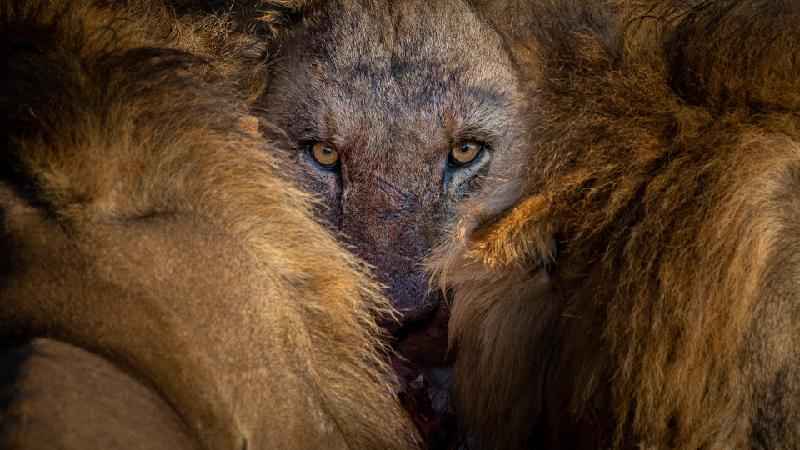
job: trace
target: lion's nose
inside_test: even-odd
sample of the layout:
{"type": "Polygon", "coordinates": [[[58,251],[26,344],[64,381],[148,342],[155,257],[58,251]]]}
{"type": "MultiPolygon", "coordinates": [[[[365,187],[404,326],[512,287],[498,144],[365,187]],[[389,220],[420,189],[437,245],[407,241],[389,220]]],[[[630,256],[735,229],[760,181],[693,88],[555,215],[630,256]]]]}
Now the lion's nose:
{"type": "Polygon", "coordinates": [[[428,288],[428,279],[425,273],[419,272],[389,274],[386,283],[388,287],[386,292],[393,305],[399,311],[399,322],[386,324],[389,331],[393,333],[408,325],[419,322],[423,322],[431,318],[436,311],[441,301],[441,295],[435,290],[431,292],[428,288]]]}

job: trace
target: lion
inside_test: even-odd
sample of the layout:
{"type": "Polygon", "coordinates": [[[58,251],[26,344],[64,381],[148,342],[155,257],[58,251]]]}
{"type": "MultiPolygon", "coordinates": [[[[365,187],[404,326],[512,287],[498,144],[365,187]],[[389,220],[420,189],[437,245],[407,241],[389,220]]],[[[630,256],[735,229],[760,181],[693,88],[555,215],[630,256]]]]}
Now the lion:
{"type": "Polygon", "coordinates": [[[321,199],[316,213],[339,239],[374,268],[376,277],[401,315],[399,323],[385,324],[400,355],[393,364],[403,383],[400,394],[430,447],[446,448],[453,437],[453,417],[449,402],[450,358],[446,352],[448,311],[445,296],[431,286],[423,264],[431,249],[445,239],[459,205],[480,191],[488,179],[514,176],[510,171],[525,148],[523,137],[525,100],[516,71],[499,32],[477,12],[469,1],[384,0],[304,1],[265,1],[263,18],[272,38],[267,39],[264,91],[253,103],[253,114],[264,118],[259,129],[272,140],[284,143],[281,159],[298,171],[300,187],[321,199]]]}
{"type": "Polygon", "coordinates": [[[487,185],[482,193],[463,205],[449,241],[439,247],[429,262],[442,287],[454,293],[449,330],[451,351],[455,353],[456,404],[467,429],[478,436],[479,448],[504,449],[538,448],[697,449],[800,447],[800,318],[797,247],[800,212],[796,198],[800,185],[799,45],[800,3],[759,0],[680,1],[511,1],[479,4],[506,39],[528,96],[528,148],[524,176],[487,185]]]}
{"type": "Polygon", "coordinates": [[[108,448],[109,442],[142,448],[220,449],[416,449],[417,435],[393,393],[394,379],[379,324],[390,321],[395,314],[364,266],[313,219],[313,200],[292,184],[290,173],[273,155],[276,144],[261,137],[248,110],[248,97],[259,90],[247,76],[254,68],[234,54],[248,45],[245,41],[215,47],[219,31],[182,22],[156,1],[94,2],[63,0],[5,0],[0,3],[0,50],[4,64],[0,95],[4,149],[0,155],[0,323],[3,362],[0,412],[2,448],[108,448]]]}

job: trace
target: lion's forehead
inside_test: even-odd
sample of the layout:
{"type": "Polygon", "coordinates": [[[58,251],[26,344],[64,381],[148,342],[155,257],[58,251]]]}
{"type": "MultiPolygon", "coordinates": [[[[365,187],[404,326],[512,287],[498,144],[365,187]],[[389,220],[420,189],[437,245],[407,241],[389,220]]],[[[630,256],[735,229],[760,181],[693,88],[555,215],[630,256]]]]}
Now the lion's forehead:
{"type": "Polygon", "coordinates": [[[431,2],[424,0],[404,0],[400,1],[370,1],[367,7],[355,7],[347,15],[331,11],[326,22],[320,25],[324,32],[319,35],[324,41],[324,58],[336,72],[365,71],[379,74],[416,75],[408,80],[416,82],[423,76],[439,78],[459,74],[476,84],[509,81],[512,77],[509,61],[498,33],[472,11],[466,3],[460,0],[447,0],[431,2]]]}

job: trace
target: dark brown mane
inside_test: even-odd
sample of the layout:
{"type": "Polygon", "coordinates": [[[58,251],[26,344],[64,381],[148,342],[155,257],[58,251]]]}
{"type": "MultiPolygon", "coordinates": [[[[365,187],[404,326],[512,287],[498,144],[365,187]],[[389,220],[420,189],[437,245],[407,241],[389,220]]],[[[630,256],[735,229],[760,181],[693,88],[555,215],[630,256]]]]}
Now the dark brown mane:
{"type": "Polygon", "coordinates": [[[800,106],[797,93],[800,82],[796,74],[800,33],[795,29],[800,15],[800,5],[791,1],[752,1],[746,2],[727,0],[694,2],[689,8],[681,2],[674,6],[681,18],[667,38],[666,46],[672,70],[673,87],[690,103],[698,102],[713,108],[723,108],[733,105],[746,105],[754,108],[772,110],[794,110],[800,106]]]}
{"type": "MultiPolygon", "coordinates": [[[[522,197],[484,198],[483,214],[514,204],[498,221],[439,253],[444,280],[458,287],[450,330],[466,368],[459,388],[473,428],[488,430],[487,439],[502,448],[516,448],[536,442],[568,446],[564,433],[583,432],[585,447],[705,448],[748,447],[768,433],[786,433],[763,441],[785,448],[798,444],[788,427],[779,432],[765,423],[760,404],[774,397],[776,376],[798,361],[795,351],[775,343],[759,322],[768,303],[788,314],[792,306],[774,288],[790,252],[780,242],[795,242],[790,225],[797,209],[785,196],[796,186],[798,125],[796,94],[799,81],[796,2],[732,1],[715,2],[533,2],[523,36],[537,58],[526,73],[531,99],[531,153],[522,197]],[[530,262],[545,260],[548,237],[559,246],[549,274],[530,275],[530,262]],[[469,392],[492,392],[471,398],[469,392]]],[[[469,215],[459,232],[469,236],[469,215]]],[[[774,415],[791,414],[791,406],[774,415]]]]}

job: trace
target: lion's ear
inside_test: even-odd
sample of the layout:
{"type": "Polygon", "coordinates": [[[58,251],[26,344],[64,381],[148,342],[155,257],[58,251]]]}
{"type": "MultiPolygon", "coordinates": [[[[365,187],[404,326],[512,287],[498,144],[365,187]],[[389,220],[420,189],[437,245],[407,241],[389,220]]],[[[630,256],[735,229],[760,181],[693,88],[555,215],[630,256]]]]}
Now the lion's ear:
{"type": "Polygon", "coordinates": [[[278,37],[287,31],[298,25],[311,16],[313,11],[317,9],[325,0],[262,0],[258,3],[259,13],[258,20],[265,25],[268,30],[273,37],[278,37]]]}
{"type": "Polygon", "coordinates": [[[473,231],[468,244],[471,259],[478,261],[493,269],[504,269],[511,266],[522,267],[543,267],[551,265],[555,259],[556,246],[555,237],[555,225],[551,216],[553,200],[544,195],[533,195],[522,200],[500,216],[481,224],[473,231]]]}
{"type": "Polygon", "coordinates": [[[259,127],[259,123],[258,118],[252,115],[246,115],[239,118],[238,123],[239,129],[248,135],[254,137],[258,138],[262,137],[259,127]]]}

